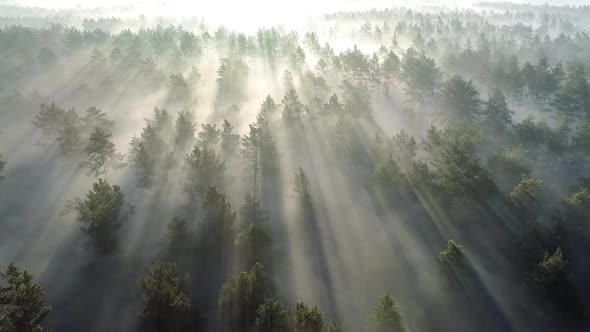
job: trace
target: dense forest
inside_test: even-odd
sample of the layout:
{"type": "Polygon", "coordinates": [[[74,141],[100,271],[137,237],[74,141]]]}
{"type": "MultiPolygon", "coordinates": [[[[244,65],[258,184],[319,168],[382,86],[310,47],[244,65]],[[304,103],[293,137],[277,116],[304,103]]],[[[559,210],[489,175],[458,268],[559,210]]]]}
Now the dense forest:
{"type": "Polygon", "coordinates": [[[362,331],[589,331],[590,325],[590,6],[543,5],[479,2],[465,9],[431,5],[331,12],[302,21],[298,27],[260,25],[247,32],[208,22],[206,15],[176,17],[132,15],[124,8],[116,13],[78,9],[57,10],[0,4],[0,331],[208,331],[309,332],[362,331]]]}

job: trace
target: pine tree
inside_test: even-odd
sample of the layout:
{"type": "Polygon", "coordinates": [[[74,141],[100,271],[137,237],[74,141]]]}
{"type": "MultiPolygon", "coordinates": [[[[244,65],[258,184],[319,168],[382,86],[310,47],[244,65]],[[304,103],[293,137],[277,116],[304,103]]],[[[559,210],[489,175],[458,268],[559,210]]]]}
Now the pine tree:
{"type": "Polygon", "coordinates": [[[440,97],[440,110],[446,117],[449,121],[454,122],[473,120],[479,115],[480,109],[482,102],[479,97],[479,93],[471,80],[467,81],[457,75],[455,75],[445,83],[442,89],[440,97]]]}
{"type": "Polygon", "coordinates": [[[168,224],[165,237],[166,247],[166,255],[172,259],[182,259],[187,257],[190,251],[191,239],[191,230],[187,222],[186,218],[175,216],[168,224]]]}
{"type": "Polygon", "coordinates": [[[258,176],[266,174],[270,175],[275,174],[277,167],[278,151],[268,128],[264,127],[260,127],[255,124],[251,124],[249,134],[243,136],[241,141],[242,145],[241,153],[247,170],[252,173],[252,194],[255,198],[257,193],[256,191],[258,183],[258,176]]]}
{"type": "Polygon", "coordinates": [[[248,193],[245,198],[243,205],[239,208],[240,226],[240,230],[236,242],[241,263],[246,266],[251,266],[257,262],[261,262],[267,265],[272,263],[272,248],[273,242],[271,233],[268,227],[268,212],[262,208],[261,203],[255,199],[248,193]]]}
{"type": "Polygon", "coordinates": [[[194,134],[196,125],[194,124],[192,113],[187,110],[182,110],[184,111],[179,112],[177,117],[175,126],[176,128],[176,135],[175,140],[176,148],[181,152],[185,151],[188,147],[192,146],[194,139],[194,134]]]}
{"type": "Polygon", "coordinates": [[[63,127],[64,121],[66,115],[66,111],[56,106],[55,103],[49,105],[45,104],[41,104],[39,113],[35,117],[35,121],[32,122],[36,127],[42,130],[43,134],[47,137],[54,137],[58,136],[63,127]]]}
{"type": "Polygon", "coordinates": [[[557,93],[553,101],[552,106],[565,115],[570,116],[590,116],[590,86],[586,78],[585,68],[581,65],[578,65],[571,68],[566,81],[557,93]]]}
{"type": "Polygon", "coordinates": [[[268,297],[258,308],[256,312],[256,331],[261,332],[287,332],[291,331],[292,323],[292,319],[289,311],[284,308],[281,303],[268,297]]]}
{"type": "Polygon", "coordinates": [[[341,85],[344,102],[344,112],[355,116],[356,117],[363,117],[370,120],[372,115],[372,110],[370,98],[371,97],[369,87],[363,82],[355,83],[351,81],[344,80],[341,85]]]}
{"type": "Polygon", "coordinates": [[[301,167],[299,167],[295,174],[294,189],[295,192],[303,203],[307,204],[311,203],[311,194],[309,188],[309,179],[301,167]]]}
{"type": "Polygon", "coordinates": [[[245,62],[239,59],[235,59],[221,58],[217,73],[217,106],[222,109],[231,104],[239,104],[245,97],[245,91],[244,87],[247,86],[247,82],[249,74],[249,68],[245,62]]]}
{"type": "Polygon", "coordinates": [[[518,59],[515,54],[509,58],[509,62],[507,70],[507,81],[506,92],[512,100],[519,101],[522,99],[524,91],[524,84],[525,84],[522,72],[519,66],[518,59]]]}
{"type": "Polygon", "coordinates": [[[381,297],[379,301],[373,308],[369,316],[368,322],[370,331],[375,332],[402,332],[408,330],[406,324],[398,306],[397,300],[393,297],[389,291],[386,291],[383,297],[381,297]]]}
{"type": "Polygon", "coordinates": [[[496,133],[501,133],[509,129],[512,124],[512,115],[515,113],[509,109],[504,94],[498,89],[496,89],[493,94],[489,96],[488,100],[485,104],[484,117],[483,124],[484,122],[484,128],[492,128],[496,133]]]}
{"type": "Polygon", "coordinates": [[[185,157],[185,164],[187,171],[187,179],[184,190],[188,193],[190,198],[193,199],[200,194],[204,194],[209,185],[218,186],[223,186],[223,174],[225,170],[225,164],[213,150],[209,149],[201,149],[196,144],[190,155],[185,157]]]}
{"type": "Polygon", "coordinates": [[[383,79],[386,84],[387,90],[389,93],[395,85],[395,81],[399,79],[400,71],[400,60],[398,56],[391,50],[387,55],[383,62],[382,67],[383,74],[384,78],[383,79]]]}
{"type": "Polygon", "coordinates": [[[297,94],[295,90],[291,89],[286,93],[281,102],[282,108],[282,115],[287,124],[291,125],[295,124],[299,120],[300,120],[303,114],[304,110],[304,105],[300,102],[297,94]]]}
{"type": "Polygon", "coordinates": [[[63,155],[67,157],[72,157],[76,155],[80,152],[82,144],[81,143],[81,136],[79,127],[79,118],[74,110],[69,110],[71,111],[66,112],[63,118],[63,126],[59,129],[58,134],[57,141],[59,144],[60,149],[63,155]]]}
{"type": "Polygon", "coordinates": [[[168,84],[168,100],[173,103],[178,105],[182,105],[191,102],[191,89],[188,80],[180,73],[178,74],[172,74],[169,79],[168,84]]]}
{"type": "Polygon", "coordinates": [[[323,111],[329,114],[339,115],[342,115],[344,111],[344,105],[339,102],[337,94],[333,94],[329,99],[328,103],[324,104],[323,111]]]}
{"type": "Polygon", "coordinates": [[[115,185],[111,185],[103,179],[99,179],[98,182],[94,183],[92,189],[88,192],[84,198],[77,198],[67,204],[68,210],[75,212],[77,221],[81,223],[83,231],[90,236],[99,250],[104,253],[112,253],[117,247],[117,233],[120,228],[127,218],[128,211],[124,211],[124,195],[121,191],[119,186],[115,185]]]}
{"type": "Polygon", "coordinates": [[[219,303],[222,311],[222,315],[232,331],[247,331],[255,325],[257,309],[263,304],[266,298],[272,298],[274,291],[274,285],[261,264],[256,264],[249,272],[242,272],[237,275],[231,276],[227,282],[222,286],[219,303]]]}
{"type": "Polygon", "coordinates": [[[447,248],[439,253],[437,257],[437,261],[444,267],[451,268],[462,266],[465,262],[464,261],[464,251],[463,247],[453,240],[449,240],[447,244],[447,248]]]}
{"type": "Polygon", "coordinates": [[[257,126],[262,127],[267,127],[271,118],[277,111],[278,107],[275,102],[273,98],[272,99],[269,94],[265,99],[261,105],[260,110],[257,116],[257,120],[256,122],[257,126]]]}
{"type": "Polygon", "coordinates": [[[195,242],[195,251],[199,260],[204,267],[199,270],[204,274],[202,277],[216,283],[221,281],[231,270],[235,261],[236,223],[236,213],[225,195],[213,186],[209,186],[204,193],[202,201],[202,210],[200,223],[195,242]]]}
{"type": "Polygon", "coordinates": [[[430,101],[433,99],[441,77],[441,71],[437,66],[435,60],[426,56],[424,52],[419,53],[416,49],[410,48],[403,57],[401,65],[401,70],[400,79],[405,83],[404,90],[410,100],[420,103],[430,101]]]}
{"type": "Polygon", "coordinates": [[[232,157],[236,152],[239,147],[240,141],[240,135],[233,132],[233,127],[229,121],[224,120],[224,122],[221,134],[221,150],[222,154],[226,159],[232,157]]]}
{"type": "Polygon", "coordinates": [[[540,203],[540,195],[542,192],[542,180],[534,173],[524,176],[522,180],[513,190],[510,194],[510,197],[514,204],[524,213],[535,213],[540,203]]]}
{"type": "Polygon", "coordinates": [[[0,310],[1,314],[0,325],[0,330],[8,332],[49,332],[49,330],[41,325],[43,321],[52,310],[51,306],[43,306],[44,291],[43,287],[38,284],[28,272],[20,270],[11,263],[5,272],[0,272],[0,276],[4,281],[4,286],[0,286],[0,310]]]}
{"type": "Polygon", "coordinates": [[[392,137],[392,138],[389,142],[389,150],[391,154],[395,159],[402,167],[407,168],[410,164],[416,155],[418,148],[418,144],[413,136],[407,135],[403,129],[402,130],[392,137]]]}
{"type": "Polygon", "coordinates": [[[575,135],[573,138],[573,145],[575,149],[582,153],[586,155],[590,155],[590,121],[586,121],[580,124],[576,128],[575,135]]]}
{"type": "Polygon", "coordinates": [[[584,308],[582,300],[577,292],[575,285],[575,276],[570,270],[569,263],[565,257],[562,249],[558,247],[553,254],[546,253],[543,259],[538,265],[537,269],[533,273],[529,281],[530,286],[535,296],[541,299],[551,305],[552,310],[559,311],[575,318],[581,318],[584,313],[584,308]]]}
{"type": "Polygon", "coordinates": [[[151,185],[153,179],[160,167],[164,166],[168,160],[169,154],[168,146],[163,137],[167,133],[171,133],[171,121],[167,111],[163,110],[162,111],[156,108],[154,118],[146,121],[147,123],[142,132],[139,138],[134,136],[130,143],[131,149],[128,156],[131,163],[140,170],[140,186],[147,186],[151,185]]]}
{"type": "Polygon", "coordinates": [[[89,158],[81,164],[83,166],[89,169],[89,175],[93,173],[96,178],[103,175],[108,179],[110,170],[118,170],[126,165],[123,161],[123,155],[116,152],[115,144],[110,141],[111,133],[107,133],[97,127],[90,137],[89,142],[86,147],[85,151],[89,158]]]}
{"type": "Polygon", "coordinates": [[[189,324],[192,305],[191,301],[188,295],[187,287],[189,279],[188,274],[181,278],[177,276],[176,266],[174,263],[156,262],[146,269],[146,273],[140,283],[141,288],[143,292],[143,308],[140,315],[145,325],[146,330],[157,332],[186,330],[189,324]]]}
{"type": "Polygon", "coordinates": [[[288,91],[295,90],[295,85],[293,75],[291,71],[287,70],[286,69],[283,73],[282,78],[283,87],[285,91],[288,91]]]}
{"type": "Polygon", "coordinates": [[[102,130],[104,132],[110,132],[113,127],[115,122],[107,119],[106,113],[103,112],[99,109],[95,107],[91,107],[86,110],[86,114],[81,119],[83,129],[86,133],[97,128],[102,130]]]}
{"type": "Polygon", "coordinates": [[[471,125],[466,126],[448,127],[442,131],[437,133],[431,132],[433,141],[434,149],[432,157],[432,164],[437,172],[434,182],[437,186],[448,194],[448,198],[459,197],[474,199],[486,197],[496,191],[495,183],[491,179],[488,172],[481,163],[476,154],[479,141],[479,133],[477,128],[471,125]],[[436,137],[438,134],[443,136],[436,137]]]}
{"type": "Polygon", "coordinates": [[[296,303],[295,316],[295,331],[324,332],[326,328],[326,324],[324,314],[319,310],[317,306],[311,308],[304,303],[296,303]]]}
{"type": "Polygon", "coordinates": [[[217,129],[217,125],[208,123],[201,125],[202,130],[198,134],[197,145],[203,149],[216,149],[220,139],[221,135],[221,130],[217,129]]]}

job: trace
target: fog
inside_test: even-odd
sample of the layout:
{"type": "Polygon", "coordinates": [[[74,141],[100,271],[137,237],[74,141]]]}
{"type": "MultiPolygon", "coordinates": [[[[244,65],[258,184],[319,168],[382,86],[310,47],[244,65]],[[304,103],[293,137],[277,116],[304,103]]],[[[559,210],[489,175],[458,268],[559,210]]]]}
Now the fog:
{"type": "Polygon", "coordinates": [[[571,331],[589,329],[590,268],[587,263],[590,214],[590,8],[582,2],[503,3],[463,1],[393,2],[389,1],[218,1],[208,4],[179,1],[22,1],[0,1],[0,272],[0,317],[1,331],[233,331],[571,331]],[[33,279],[11,278],[9,263],[30,274],[33,279]],[[36,285],[42,286],[22,301],[17,290],[36,285]],[[22,303],[36,303],[25,310],[22,303]]]}

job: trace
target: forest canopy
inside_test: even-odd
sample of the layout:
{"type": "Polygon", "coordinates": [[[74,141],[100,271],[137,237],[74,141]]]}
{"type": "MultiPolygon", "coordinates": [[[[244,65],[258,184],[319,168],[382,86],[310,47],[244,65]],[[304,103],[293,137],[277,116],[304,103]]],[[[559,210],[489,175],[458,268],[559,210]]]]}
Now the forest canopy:
{"type": "Polygon", "coordinates": [[[590,329],[590,105],[590,6],[483,2],[451,8],[429,2],[391,8],[377,1],[285,4],[285,17],[250,2],[222,9],[227,15],[214,15],[211,8],[173,5],[147,8],[135,4],[68,7],[66,2],[55,8],[0,3],[0,331],[255,331],[259,332],[414,331],[582,331],[590,329]],[[248,16],[249,28],[239,25],[248,16]]]}

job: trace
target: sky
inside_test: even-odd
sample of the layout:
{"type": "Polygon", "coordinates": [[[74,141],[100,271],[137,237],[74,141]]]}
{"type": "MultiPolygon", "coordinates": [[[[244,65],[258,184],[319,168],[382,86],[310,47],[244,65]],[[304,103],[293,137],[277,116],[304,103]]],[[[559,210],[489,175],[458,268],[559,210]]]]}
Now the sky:
{"type": "MultiPolygon", "coordinates": [[[[200,0],[193,1],[181,0],[0,0],[0,4],[18,4],[22,5],[49,8],[67,8],[84,7],[88,8],[97,7],[135,6],[144,10],[153,10],[160,15],[164,12],[190,16],[191,11],[208,12],[225,12],[232,11],[240,13],[249,13],[261,11],[270,12],[281,12],[287,14],[322,12],[338,10],[345,10],[379,8],[397,6],[408,6],[414,4],[444,4],[451,7],[458,5],[466,5],[483,0],[347,0],[292,0],[288,1],[282,0],[216,0],[212,1],[200,0]]],[[[566,4],[590,4],[590,0],[509,0],[506,2],[543,4],[548,3],[553,5],[566,4]]],[[[503,2],[505,0],[484,0],[491,1],[503,2]]]]}
{"type": "MultiPolygon", "coordinates": [[[[143,15],[148,17],[153,16],[188,17],[204,17],[207,23],[215,25],[224,25],[229,28],[247,32],[254,27],[281,25],[287,27],[300,26],[306,19],[337,11],[360,10],[366,10],[374,8],[406,7],[418,4],[435,5],[444,5],[451,8],[468,6],[477,0],[335,0],[292,0],[288,1],[276,0],[195,0],[191,1],[183,0],[39,0],[0,0],[0,4],[15,4],[36,7],[62,9],[82,8],[87,9],[100,7],[114,9],[108,16],[125,16],[119,9],[123,7],[134,8],[126,13],[135,16],[143,15]]],[[[568,3],[589,4],[590,0],[514,0],[510,2],[522,2],[563,4],[568,3]]]]}
{"type": "Polygon", "coordinates": [[[407,2],[402,1],[366,0],[303,0],[291,1],[269,0],[223,0],[207,1],[199,0],[195,1],[177,0],[90,0],[83,1],[77,0],[0,0],[0,3],[14,3],[29,6],[34,6],[48,8],[105,7],[123,6],[125,5],[137,7],[143,11],[157,11],[156,14],[190,15],[194,12],[199,12],[233,14],[250,14],[259,12],[293,14],[320,12],[339,10],[393,6],[397,2],[399,6],[407,2]]]}
{"type": "Polygon", "coordinates": [[[248,15],[255,19],[261,16],[266,16],[270,13],[278,15],[282,18],[287,18],[303,14],[307,16],[321,13],[345,10],[380,8],[396,6],[406,6],[412,3],[444,3],[449,4],[472,1],[470,0],[450,0],[445,1],[437,0],[388,0],[294,0],[290,1],[276,0],[216,0],[212,1],[202,0],[190,1],[180,0],[68,0],[0,0],[0,3],[9,3],[48,8],[102,7],[133,6],[148,14],[158,15],[193,16],[201,13],[232,16],[237,15],[243,16],[248,15]]]}
{"type": "MultiPolygon", "coordinates": [[[[134,8],[132,12],[146,16],[199,17],[205,17],[207,22],[215,24],[224,24],[239,29],[245,26],[284,25],[288,26],[292,23],[301,24],[303,19],[335,11],[346,10],[392,7],[395,1],[373,0],[304,0],[288,1],[266,0],[215,0],[211,1],[201,0],[193,1],[171,0],[84,0],[0,0],[0,3],[9,4],[17,4],[27,6],[61,9],[82,8],[119,8],[126,6],[134,8]]],[[[117,10],[114,10],[113,15],[117,16],[117,10]]]]}
{"type": "MultiPolygon", "coordinates": [[[[143,15],[148,17],[155,16],[180,17],[203,17],[207,23],[214,25],[223,25],[231,29],[248,32],[255,27],[281,25],[287,27],[301,26],[306,19],[337,11],[343,11],[360,9],[383,8],[408,5],[408,1],[390,0],[296,0],[289,1],[273,0],[215,0],[211,1],[203,0],[186,1],[180,0],[39,0],[0,0],[0,4],[15,4],[36,7],[62,9],[82,8],[87,9],[100,7],[113,9],[112,16],[124,16],[128,14],[135,16],[143,15]],[[118,9],[123,7],[134,8],[124,14],[118,9]]],[[[455,1],[466,1],[464,0],[451,0],[455,1]]]]}

